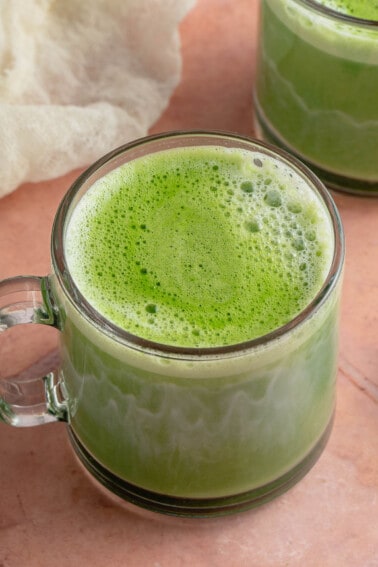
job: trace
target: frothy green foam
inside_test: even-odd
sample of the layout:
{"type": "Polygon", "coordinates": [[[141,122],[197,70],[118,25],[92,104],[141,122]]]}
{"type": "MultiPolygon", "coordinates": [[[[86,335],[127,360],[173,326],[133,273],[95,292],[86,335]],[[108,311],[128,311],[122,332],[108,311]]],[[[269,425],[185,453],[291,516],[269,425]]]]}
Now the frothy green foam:
{"type": "Polygon", "coordinates": [[[358,18],[369,20],[378,21],[378,3],[373,0],[315,0],[315,3],[317,3],[327,7],[337,12],[358,18]]]}
{"type": "Polygon", "coordinates": [[[198,147],[162,151],[127,163],[96,182],[78,203],[66,229],[66,255],[69,268],[77,286],[97,311],[121,328],[147,339],[180,346],[216,346],[233,344],[261,336],[285,324],[308,304],[320,288],[329,269],[333,251],[332,229],[327,215],[319,200],[301,177],[263,154],[217,147],[198,147]]]}

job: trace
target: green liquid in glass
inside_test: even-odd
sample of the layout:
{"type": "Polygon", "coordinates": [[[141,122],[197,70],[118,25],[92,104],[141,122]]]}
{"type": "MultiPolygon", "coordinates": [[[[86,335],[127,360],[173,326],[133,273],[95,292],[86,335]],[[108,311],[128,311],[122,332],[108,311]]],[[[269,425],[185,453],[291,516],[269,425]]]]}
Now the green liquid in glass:
{"type": "MultiPolygon", "coordinates": [[[[66,229],[66,254],[70,273],[87,299],[106,319],[139,336],[175,346],[211,346],[228,345],[260,336],[288,322],[314,298],[328,273],[333,253],[333,235],[329,214],[303,178],[264,154],[213,147],[175,149],[140,158],[108,174],[91,187],[76,207],[66,229]]],[[[72,404],[70,425],[82,444],[100,464],[126,482],[157,493],[184,498],[219,498],[257,489],[282,477],[305,459],[327,430],[333,413],[336,363],[338,288],[314,315],[294,330],[267,345],[229,357],[165,358],[121,344],[82,317],[60,293],[66,319],[62,342],[62,371],[72,404]]]]}
{"type": "MultiPolygon", "coordinates": [[[[378,190],[378,107],[377,103],[378,81],[378,27],[348,23],[312,9],[300,2],[289,0],[263,0],[261,4],[261,37],[256,89],[256,109],[264,134],[279,144],[288,148],[320,172],[326,181],[336,179],[335,186],[373,192],[378,190]]],[[[378,20],[378,9],[375,3],[365,2],[340,2],[334,1],[318,3],[349,15],[378,20]]]]}

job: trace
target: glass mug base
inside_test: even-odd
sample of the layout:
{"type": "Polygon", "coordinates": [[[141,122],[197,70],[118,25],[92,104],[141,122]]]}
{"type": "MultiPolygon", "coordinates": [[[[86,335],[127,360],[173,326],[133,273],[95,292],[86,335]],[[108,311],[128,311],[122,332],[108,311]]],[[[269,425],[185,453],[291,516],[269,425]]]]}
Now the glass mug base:
{"type": "Polygon", "coordinates": [[[254,128],[257,138],[274,145],[284,150],[298,158],[306,165],[321,179],[328,189],[340,192],[369,197],[374,197],[378,196],[378,180],[374,181],[370,181],[347,177],[324,169],[314,163],[298,152],[281,138],[274,128],[267,120],[255,99],[254,104],[254,128]]]}
{"type": "Polygon", "coordinates": [[[75,455],[92,482],[107,496],[118,504],[125,504],[126,508],[132,511],[143,509],[150,515],[154,513],[186,518],[208,518],[239,513],[262,505],[284,493],[304,477],[315,464],[324,450],[332,430],[334,418],[333,415],[325,430],[315,445],[303,459],[291,469],[279,478],[262,486],[243,493],[217,498],[201,499],[179,498],[153,492],[134,485],[115,475],[98,462],[86,449],[75,434],[72,428],[68,426],[68,435],[75,455]]]}

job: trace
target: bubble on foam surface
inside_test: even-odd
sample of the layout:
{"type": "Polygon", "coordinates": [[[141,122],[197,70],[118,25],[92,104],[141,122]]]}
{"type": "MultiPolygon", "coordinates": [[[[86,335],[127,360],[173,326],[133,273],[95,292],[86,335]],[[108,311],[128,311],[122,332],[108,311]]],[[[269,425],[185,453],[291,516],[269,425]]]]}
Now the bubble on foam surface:
{"type": "Polygon", "coordinates": [[[282,199],[280,194],[279,191],[275,190],[270,190],[265,194],[264,199],[267,204],[271,207],[280,207],[282,204],[282,199]]]}
{"type": "Polygon", "coordinates": [[[247,230],[252,233],[256,233],[260,231],[261,230],[261,226],[258,220],[254,219],[250,219],[250,220],[245,221],[244,225],[247,230]]]}
{"type": "Polygon", "coordinates": [[[240,186],[241,190],[246,193],[253,193],[254,190],[253,185],[251,181],[243,181],[240,186]]]}
{"type": "Polygon", "coordinates": [[[152,340],[184,346],[211,346],[237,343],[262,335],[285,323],[303,308],[320,287],[331,261],[331,228],[319,202],[299,176],[292,177],[286,166],[280,166],[262,154],[252,154],[239,150],[206,147],[193,149],[170,150],[124,165],[96,183],[81,200],[73,214],[66,235],[66,253],[70,270],[79,288],[97,310],[120,327],[152,340]],[[253,191],[244,191],[252,185],[253,191]]]}

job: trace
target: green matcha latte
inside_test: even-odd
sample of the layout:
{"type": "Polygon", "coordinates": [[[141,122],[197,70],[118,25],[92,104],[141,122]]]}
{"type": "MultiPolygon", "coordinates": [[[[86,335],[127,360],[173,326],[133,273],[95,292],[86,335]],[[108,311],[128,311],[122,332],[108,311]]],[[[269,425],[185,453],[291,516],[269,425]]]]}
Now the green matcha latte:
{"type": "Polygon", "coordinates": [[[262,136],[289,150],[307,163],[332,188],[370,195],[378,194],[378,106],[377,102],[378,82],[378,4],[372,0],[261,0],[260,34],[255,96],[257,126],[262,136]]]}
{"type": "Polygon", "coordinates": [[[202,145],[200,136],[196,145],[152,151],[129,162],[126,148],[123,163],[91,183],[71,207],[65,221],[64,242],[66,270],[81,295],[72,302],[56,281],[56,294],[66,317],[62,337],[62,373],[70,403],[70,426],[84,464],[108,487],[110,477],[117,480],[117,493],[133,501],[146,491],[158,510],[161,499],[175,499],[175,513],[181,513],[189,502],[215,511],[224,504],[253,505],[285,489],[315,461],[329,433],[334,405],[337,333],[338,275],[327,292],[321,291],[334,261],[335,237],[331,215],[309,178],[266,148],[245,141],[232,148],[227,137],[202,145]],[[322,299],[303,315],[320,291],[322,299]],[[298,315],[301,322],[289,325],[298,315]]]}

